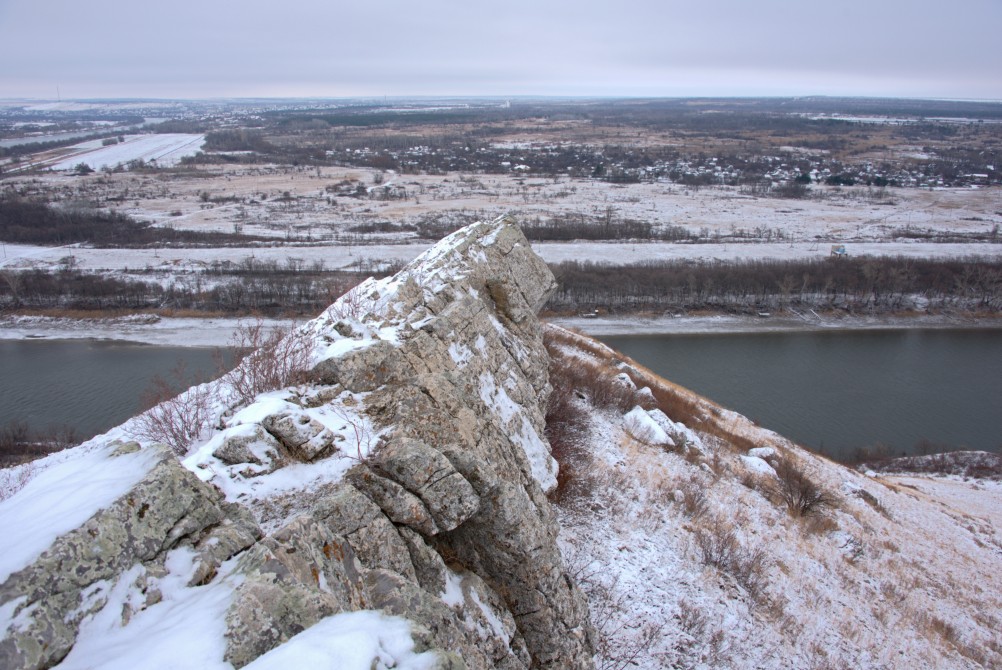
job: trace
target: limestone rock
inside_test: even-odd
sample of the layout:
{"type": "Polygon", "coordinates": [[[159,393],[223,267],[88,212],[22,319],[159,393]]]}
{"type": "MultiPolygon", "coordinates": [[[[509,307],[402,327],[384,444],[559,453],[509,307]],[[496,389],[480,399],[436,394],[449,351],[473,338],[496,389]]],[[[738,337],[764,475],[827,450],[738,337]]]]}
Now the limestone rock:
{"type": "Polygon", "coordinates": [[[336,536],[310,516],[304,515],[257,544],[241,560],[237,572],[247,577],[237,589],[226,617],[226,660],[239,668],[327,616],[344,611],[351,611],[365,607],[361,570],[349,545],[344,539],[336,536]]]}
{"type": "Polygon", "coordinates": [[[82,608],[85,592],[95,583],[113,580],[137,563],[155,561],[184,539],[196,538],[202,531],[222,521],[224,515],[218,504],[218,494],[180,465],[169,448],[161,445],[156,447],[156,462],[146,475],[122,497],[96,514],[81,526],[61,536],[31,565],[11,575],[0,587],[0,605],[15,602],[14,615],[23,614],[24,624],[6,634],[0,642],[0,667],[15,669],[47,666],[62,658],[72,647],[81,619],[105,604],[100,595],[82,608]]]}
{"type": "Polygon", "coordinates": [[[398,574],[383,570],[372,570],[366,574],[366,585],[372,607],[380,609],[387,613],[405,617],[416,624],[413,629],[415,642],[421,647],[431,649],[444,649],[458,654],[468,668],[491,668],[490,659],[467,636],[450,608],[439,598],[433,596],[412,582],[401,578],[398,574]]]}
{"type": "Polygon", "coordinates": [[[339,485],[335,493],[321,500],[312,513],[314,517],[325,524],[331,532],[346,539],[363,566],[367,568],[379,568],[393,571],[411,580],[417,580],[408,550],[393,524],[378,506],[351,484],[344,483],[339,485]]]}
{"type": "Polygon", "coordinates": [[[392,522],[413,528],[426,535],[435,535],[440,531],[433,518],[422,500],[394,481],[381,476],[367,468],[356,468],[349,475],[349,481],[378,505],[392,522]]]}
{"type": "Polygon", "coordinates": [[[398,349],[386,342],[376,342],[368,346],[352,350],[339,357],[326,359],[315,366],[311,373],[322,384],[339,384],[350,391],[357,392],[372,391],[397,377],[400,373],[398,349]]]}
{"type": "MultiPolygon", "coordinates": [[[[240,668],[326,617],[340,612],[373,609],[409,619],[418,651],[433,650],[439,669],[592,669],[593,635],[584,598],[567,572],[557,544],[557,524],[544,493],[555,484],[556,467],[544,437],[544,407],[550,391],[546,353],[535,314],[556,286],[552,273],[505,216],[493,222],[475,224],[449,236],[390,279],[363,283],[354,294],[299,330],[310,339],[314,387],[290,389],[250,410],[248,422],[228,428],[225,440],[188,463],[217,490],[181,466],[167,448],[158,448],[155,465],[139,483],[80,527],[60,536],[34,563],[0,583],[0,613],[18,620],[0,638],[0,668],[50,668],[70,651],[82,621],[110,602],[93,585],[123,583],[133,595],[122,613],[123,622],[161,598],[157,585],[178,555],[193,562],[183,575],[190,588],[232,596],[226,607],[225,660],[240,668]],[[346,461],[328,458],[346,438],[320,422],[347,410],[379,439],[375,449],[349,449],[358,462],[345,474],[346,461]],[[289,487],[302,474],[302,486],[289,487]]],[[[118,445],[123,458],[132,458],[139,445],[118,445]]]]}
{"type": "Polygon", "coordinates": [[[271,472],[281,466],[282,453],[283,449],[281,443],[274,437],[260,426],[252,424],[241,428],[241,431],[227,436],[219,447],[214,450],[213,455],[228,465],[251,464],[259,467],[246,469],[241,473],[245,476],[255,476],[271,472]]]}
{"type": "Polygon", "coordinates": [[[433,594],[445,592],[446,587],[446,577],[448,569],[440,554],[432,547],[416,532],[406,527],[402,527],[397,530],[407,546],[417,579],[418,584],[426,591],[433,594]]]}
{"type": "Polygon", "coordinates": [[[422,500],[439,529],[446,531],[454,529],[476,512],[480,503],[479,498],[473,488],[441,453],[417,440],[404,439],[387,444],[379,450],[372,464],[373,468],[395,481],[422,500]]]}
{"type": "Polygon", "coordinates": [[[335,439],[334,434],[324,426],[304,413],[288,411],[268,416],[262,422],[263,427],[286,447],[290,453],[302,461],[309,462],[327,455],[332,449],[335,439]]]}

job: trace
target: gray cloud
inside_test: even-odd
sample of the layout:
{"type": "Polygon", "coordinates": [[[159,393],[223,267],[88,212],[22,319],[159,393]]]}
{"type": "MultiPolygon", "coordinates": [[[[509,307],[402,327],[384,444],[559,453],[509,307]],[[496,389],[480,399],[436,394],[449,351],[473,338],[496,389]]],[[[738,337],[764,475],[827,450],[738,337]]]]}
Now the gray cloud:
{"type": "Polygon", "coordinates": [[[259,0],[176,0],[170,3],[125,3],[115,0],[0,0],[0,97],[51,97],[59,85],[65,97],[151,97],[416,95],[461,94],[656,95],[790,95],[827,94],[989,98],[1002,99],[1002,55],[995,45],[997,28],[1002,24],[1002,4],[994,0],[961,0],[951,4],[900,0],[816,2],[721,0],[711,3],[629,0],[620,3],[512,0],[497,4],[432,0],[422,3],[388,0],[381,3],[301,0],[278,3],[259,0]]]}

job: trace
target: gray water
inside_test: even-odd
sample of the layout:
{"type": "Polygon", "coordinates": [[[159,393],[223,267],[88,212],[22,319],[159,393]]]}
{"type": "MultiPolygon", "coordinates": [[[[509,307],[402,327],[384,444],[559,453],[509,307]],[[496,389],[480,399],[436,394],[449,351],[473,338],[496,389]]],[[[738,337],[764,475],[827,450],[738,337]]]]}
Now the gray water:
{"type": "MultiPolygon", "coordinates": [[[[800,443],[838,458],[850,457],[855,449],[883,443],[898,453],[914,451],[917,442],[927,440],[947,448],[998,449],[1002,444],[1002,330],[899,330],[696,335],[610,336],[601,339],[653,370],[800,443]]],[[[186,362],[189,372],[211,376],[216,367],[210,349],[154,346],[119,342],[71,340],[63,341],[0,341],[0,425],[19,419],[38,429],[67,424],[87,438],[121,423],[141,410],[139,397],[156,374],[168,377],[180,359],[186,362]]]]}
{"type": "Polygon", "coordinates": [[[25,421],[31,429],[40,430],[65,426],[74,428],[82,439],[106,431],[140,412],[140,397],[157,374],[169,379],[178,361],[184,361],[189,373],[203,373],[210,377],[215,369],[212,350],[201,348],[166,347],[119,342],[79,340],[57,341],[0,341],[0,427],[13,420],[25,421]]]}
{"type": "Polygon", "coordinates": [[[938,450],[965,448],[992,451],[1002,447],[1002,330],[899,330],[693,335],[609,336],[600,339],[671,381],[691,389],[799,443],[839,459],[851,458],[856,450],[885,444],[894,455],[921,452],[923,441],[935,444],[938,450]]]}

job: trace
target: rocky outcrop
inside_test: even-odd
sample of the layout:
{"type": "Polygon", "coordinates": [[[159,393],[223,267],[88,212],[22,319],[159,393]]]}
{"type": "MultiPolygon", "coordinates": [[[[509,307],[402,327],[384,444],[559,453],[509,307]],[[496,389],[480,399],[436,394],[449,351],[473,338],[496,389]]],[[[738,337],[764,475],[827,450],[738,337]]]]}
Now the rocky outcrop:
{"type": "Polygon", "coordinates": [[[504,218],[464,229],[443,240],[390,280],[366,282],[299,331],[313,349],[311,385],[295,387],[220,416],[215,435],[180,465],[162,447],[148,475],[78,528],[59,536],[38,559],[0,584],[0,664],[5,668],[48,668],[70,651],[82,621],[116,603],[111,596],[94,596],[94,586],[145,575],[149,603],[130,596],[136,612],[156,605],[156,585],[186,556],[186,587],[225,592],[225,661],[238,669],[325,618],[367,608],[409,620],[416,650],[432,652],[440,668],[591,668],[593,647],[586,602],[566,570],[556,542],[557,526],[544,493],[556,484],[556,467],[543,436],[544,408],[549,392],[546,355],[535,314],[555,287],[554,278],[510,220],[504,218]],[[287,483],[298,475],[305,484],[298,489],[287,483]]]}
{"type": "MultiPolygon", "coordinates": [[[[156,603],[161,595],[146,581],[147,574],[163,574],[167,552],[183,543],[193,547],[200,538],[198,558],[200,566],[193,581],[200,581],[215,571],[223,561],[251,545],[263,535],[249,514],[224,502],[218,492],[203,483],[180,465],[168,447],[152,447],[144,459],[133,458],[135,468],[149,468],[137,483],[78,527],[57,537],[32,563],[10,575],[0,586],[0,601],[13,619],[0,642],[0,668],[47,668],[64,657],[73,645],[81,620],[105,606],[110,585],[137,565],[143,568],[134,577],[145,599],[135,607],[156,603]]],[[[109,460],[128,459],[140,448],[135,442],[109,448],[109,460]]],[[[82,482],[95,474],[81,471],[72,474],[82,482]]],[[[22,519],[23,524],[32,524],[34,519],[22,519]]]]}

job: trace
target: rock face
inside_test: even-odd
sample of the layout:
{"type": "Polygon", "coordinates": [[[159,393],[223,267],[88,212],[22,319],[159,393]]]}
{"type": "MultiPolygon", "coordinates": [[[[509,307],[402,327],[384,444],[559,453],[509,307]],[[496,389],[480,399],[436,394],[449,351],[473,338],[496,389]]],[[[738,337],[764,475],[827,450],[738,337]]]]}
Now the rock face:
{"type": "MultiPolygon", "coordinates": [[[[556,484],[556,467],[543,436],[544,407],[548,395],[547,358],[535,314],[556,286],[552,275],[508,218],[467,227],[439,243],[390,280],[364,283],[299,332],[313,345],[312,387],[289,390],[274,410],[241,415],[180,466],[164,449],[146,477],[75,530],[60,535],[38,559],[0,584],[0,668],[49,668],[69,653],[86,618],[114,603],[110,588],[95,592],[94,584],[157,578],[171,572],[181,551],[189,560],[187,587],[225,592],[225,661],[238,669],[326,617],[356,610],[377,610],[409,620],[416,649],[434,654],[439,668],[592,668],[593,646],[587,604],[567,572],[556,543],[557,526],[544,493],[556,484]],[[289,468],[317,468],[343,462],[343,473],[282,499],[232,493],[239,482],[264,482],[289,468]],[[279,500],[294,511],[275,513],[279,500]]],[[[155,587],[149,587],[149,601],[133,605],[138,612],[156,603],[155,587]]]]}

